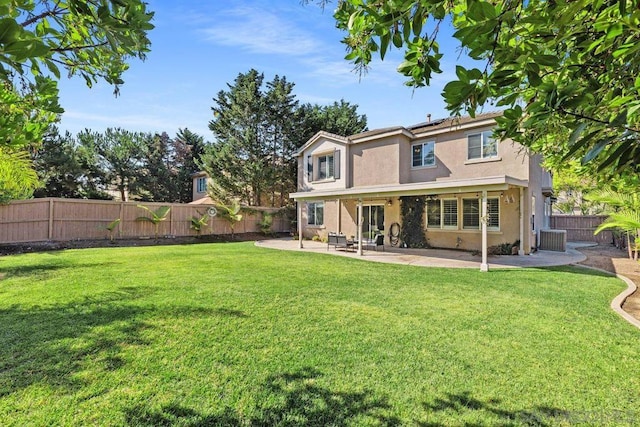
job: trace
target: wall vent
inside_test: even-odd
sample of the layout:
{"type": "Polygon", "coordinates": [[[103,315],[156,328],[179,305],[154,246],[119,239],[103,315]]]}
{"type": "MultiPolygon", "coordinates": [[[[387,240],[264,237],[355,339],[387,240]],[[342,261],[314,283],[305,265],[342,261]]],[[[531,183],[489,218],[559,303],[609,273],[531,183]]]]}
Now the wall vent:
{"type": "Polygon", "coordinates": [[[566,230],[540,230],[540,240],[539,249],[542,250],[565,252],[566,250],[567,235],[566,230]]]}

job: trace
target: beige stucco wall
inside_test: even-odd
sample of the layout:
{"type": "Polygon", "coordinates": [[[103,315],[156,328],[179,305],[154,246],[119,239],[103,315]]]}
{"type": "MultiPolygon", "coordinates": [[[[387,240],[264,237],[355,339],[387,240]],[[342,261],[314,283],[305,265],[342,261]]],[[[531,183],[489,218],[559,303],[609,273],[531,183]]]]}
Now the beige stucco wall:
{"type": "Polygon", "coordinates": [[[467,160],[468,146],[468,135],[490,130],[492,127],[481,127],[470,130],[464,130],[422,138],[407,143],[407,148],[401,151],[402,156],[399,163],[407,169],[402,183],[409,183],[442,180],[447,179],[463,179],[506,175],[520,179],[528,179],[529,160],[527,155],[518,144],[514,143],[510,140],[501,141],[498,146],[498,156],[494,158],[467,160]],[[412,168],[411,145],[415,143],[434,141],[436,162],[435,166],[412,168]]]}
{"type": "Polygon", "coordinates": [[[197,189],[197,183],[198,179],[203,177],[207,177],[207,174],[204,172],[198,174],[194,174],[192,177],[192,201],[195,201],[203,198],[207,196],[206,190],[205,192],[198,192],[197,189]]]}
{"type": "Polygon", "coordinates": [[[351,172],[351,182],[354,187],[379,185],[400,184],[400,173],[401,169],[398,160],[400,157],[400,148],[407,143],[407,137],[400,135],[396,135],[385,139],[366,142],[356,144],[350,147],[350,154],[349,169],[351,172]]]}
{"type": "MultiPolygon", "coordinates": [[[[449,229],[427,228],[426,235],[429,244],[433,247],[438,248],[454,248],[473,251],[481,251],[482,247],[482,238],[481,229],[473,230],[463,229],[462,222],[462,200],[466,198],[475,198],[477,193],[467,193],[454,196],[458,199],[458,228],[454,230],[449,229]]],[[[499,219],[500,229],[497,231],[488,231],[488,246],[494,246],[505,243],[513,243],[519,239],[519,222],[520,218],[519,213],[519,193],[518,189],[512,189],[502,192],[489,192],[488,197],[500,197],[500,221],[499,219]]],[[[424,220],[426,229],[426,218],[424,220]]]]}
{"type": "Polygon", "coordinates": [[[325,137],[321,137],[303,151],[302,155],[298,157],[298,187],[299,191],[306,191],[317,190],[321,191],[347,188],[347,172],[348,152],[346,144],[329,139],[325,137]],[[309,156],[316,156],[324,154],[334,153],[336,151],[340,151],[340,174],[338,179],[333,178],[325,180],[309,180],[307,176],[307,164],[309,156]]]}

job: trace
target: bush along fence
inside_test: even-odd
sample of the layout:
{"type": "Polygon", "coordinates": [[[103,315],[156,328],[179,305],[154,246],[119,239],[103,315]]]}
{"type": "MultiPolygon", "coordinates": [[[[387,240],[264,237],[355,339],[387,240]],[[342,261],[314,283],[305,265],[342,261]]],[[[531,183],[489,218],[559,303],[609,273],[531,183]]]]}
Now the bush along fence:
{"type": "MultiPolygon", "coordinates": [[[[5,205],[0,205],[0,243],[17,243],[47,241],[60,241],[98,239],[154,238],[156,234],[160,237],[174,237],[214,235],[232,235],[232,230],[228,221],[218,215],[213,216],[215,205],[198,205],[163,203],[120,202],[96,200],[86,200],[50,198],[13,201],[5,205]],[[169,209],[163,218],[156,221],[154,213],[159,216],[164,213],[165,207],[169,209]],[[140,220],[146,216],[150,220],[140,220]]],[[[233,226],[234,233],[265,232],[263,224],[265,215],[272,217],[270,233],[290,232],[291,225],[287,215],[283,211],[273,208],[253,208],[243,211],[242,219],[233,226]]]]}

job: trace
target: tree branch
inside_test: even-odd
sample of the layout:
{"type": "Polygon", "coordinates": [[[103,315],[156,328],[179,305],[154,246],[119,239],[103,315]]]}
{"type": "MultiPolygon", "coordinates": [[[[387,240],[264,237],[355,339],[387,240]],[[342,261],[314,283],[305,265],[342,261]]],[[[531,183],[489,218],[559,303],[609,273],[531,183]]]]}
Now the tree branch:
{"type": "Polygon", "coordinates": [[[65,9],[60,8],[57,4],[53,10],[47,10],[47,11],[40,14],[34,16],[28,19],[22,23],[20,25],[24,28],[44,18],[51,16],[57,16],[63,13],[65,9]]]}

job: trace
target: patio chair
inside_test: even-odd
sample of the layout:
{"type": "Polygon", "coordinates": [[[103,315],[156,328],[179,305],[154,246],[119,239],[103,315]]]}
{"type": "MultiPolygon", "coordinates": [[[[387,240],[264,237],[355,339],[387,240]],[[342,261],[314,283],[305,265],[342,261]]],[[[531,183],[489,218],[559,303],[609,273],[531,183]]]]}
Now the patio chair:
{"type": "Polygon", "coordinates": [[[366,249],[373,249],[377,251],[378,247],[382,247],[382,251],[384,251],[384,235],[382,234],[376,234],[374,238],[374,239],[366,241],[365,244],[366,249]]]}

